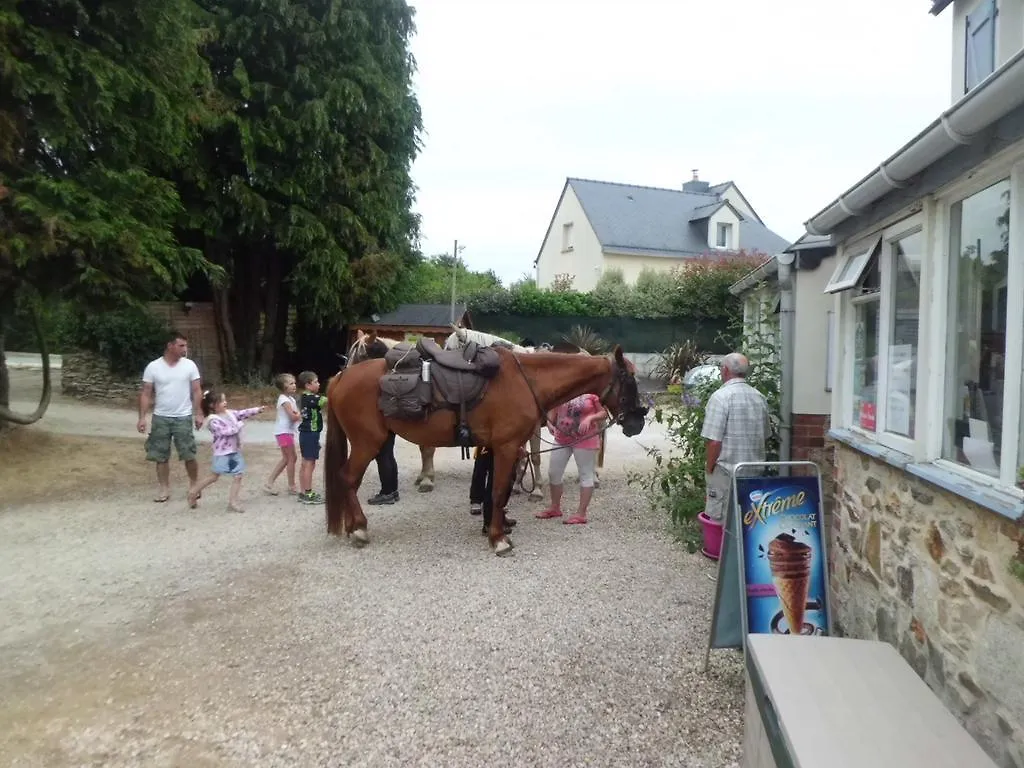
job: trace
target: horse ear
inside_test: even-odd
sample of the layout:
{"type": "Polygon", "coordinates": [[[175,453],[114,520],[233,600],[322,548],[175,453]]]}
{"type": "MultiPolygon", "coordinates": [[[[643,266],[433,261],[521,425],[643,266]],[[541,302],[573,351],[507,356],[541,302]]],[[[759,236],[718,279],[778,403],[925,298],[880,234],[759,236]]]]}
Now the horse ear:
{"type": "Polygon", "coordinates": [[[368,345],[372,344],[376,341],[377,337],[377,332],[374,330],[364,336],[364,339],[368,345]]]}
{"type": "Polygon", "coordinates": [[[616,344],[613,353],[614,358],[618,364],[623,365],[624,363],[624,358],[623,351],[620,344],[616,344]]]}

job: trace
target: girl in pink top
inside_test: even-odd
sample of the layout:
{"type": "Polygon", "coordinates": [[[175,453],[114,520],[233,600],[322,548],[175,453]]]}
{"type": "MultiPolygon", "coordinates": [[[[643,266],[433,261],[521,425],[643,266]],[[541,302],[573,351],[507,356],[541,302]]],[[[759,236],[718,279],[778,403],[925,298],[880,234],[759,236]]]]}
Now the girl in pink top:
{"type": "Polygon", "coordinates": [[[212,475],[201,482],[188,494],[188,501],[191,508],[196,508],[202,490],[216,482],[221,475],[229,475],[234,478],[229,493],[228,511],[244,512],[238,501],[245,468],[245,463],[241,453],[241,432],[245,420],[263,411],[263,406],[239,410],[228,409],[225,394],[214,390],[208,390],[203,393],[202,410],[207,417],[206,423],[213,437],[213,446],[212,475]]]}
{"type": "Polygon", "coordinates": [[[594,491],[596,462],[600,446],[600,428],[607,414],[598,397],[593,394],[583,394],[547,413],[548,427],[558,445],[550,454],[549,465],[550,507],[535,516],[543,520],[562,516],[560,505],[563,489],[563,476],[570,457],[574,458],[578,470],[580,482],[580,501],[577,513],[563,521],[567,524],[587,524],[587,509],[594,491]]]}

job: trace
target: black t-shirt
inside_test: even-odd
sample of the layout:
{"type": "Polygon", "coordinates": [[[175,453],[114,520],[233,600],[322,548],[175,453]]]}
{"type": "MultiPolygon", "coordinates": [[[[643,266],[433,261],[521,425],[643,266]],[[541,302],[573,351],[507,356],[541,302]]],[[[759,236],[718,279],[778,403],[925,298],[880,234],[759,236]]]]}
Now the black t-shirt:
{"type": "Polygon", "coordinates": [[[323,430],[322,408],[326,405],[327,399],[321,395],[303,391],[300,397],[299,407],[302,420],[297,431],[319,433],[323,430]]]}

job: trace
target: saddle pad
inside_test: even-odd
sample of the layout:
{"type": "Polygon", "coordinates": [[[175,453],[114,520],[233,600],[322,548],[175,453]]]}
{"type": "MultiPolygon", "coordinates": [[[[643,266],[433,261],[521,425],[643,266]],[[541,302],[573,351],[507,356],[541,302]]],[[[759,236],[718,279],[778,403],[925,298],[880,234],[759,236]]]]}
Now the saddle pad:
{"type": "Polygon", "coordinates": [[[385,418],[409,419],[422,418],[425,414],[425,410],[430,401],[430,386],[421,381],[419,371],[411,372],[389,373],[382,376],[379,381],[380,393],[378,405],[385,418]]]}

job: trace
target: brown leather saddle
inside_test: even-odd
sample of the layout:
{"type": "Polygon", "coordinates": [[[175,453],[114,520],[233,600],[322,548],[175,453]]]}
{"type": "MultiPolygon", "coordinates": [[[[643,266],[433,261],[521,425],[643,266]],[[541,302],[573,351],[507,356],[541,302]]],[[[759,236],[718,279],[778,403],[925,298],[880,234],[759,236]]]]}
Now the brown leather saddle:
{"type": "Polygon", "coordinates": [[[384,359],[389,371],[380,378],[379,408],[385,417],[409,420],[424,420],[434,411],[444,409],[458,411],[459,417],[454,443],[466,447],[476,444],[466,421],[467,414],[483,399],[489,381],[496,376],[500,368],[500,356],[496,349],[471,342],[460,350],[445,350],[430,338],[422,338],[414,345],[407,342],[400,343],[388,351],[384,359]]]}

